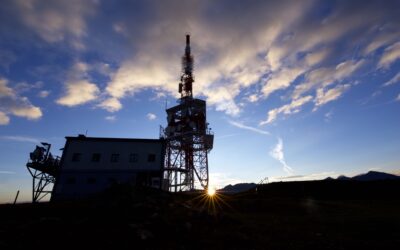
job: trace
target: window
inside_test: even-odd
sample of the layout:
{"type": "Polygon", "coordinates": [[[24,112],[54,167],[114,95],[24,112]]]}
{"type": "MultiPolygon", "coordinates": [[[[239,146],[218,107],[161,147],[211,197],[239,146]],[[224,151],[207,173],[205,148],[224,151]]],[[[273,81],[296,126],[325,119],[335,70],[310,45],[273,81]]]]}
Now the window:
{"type": "Polygon", "coordinates": [[[156,158],[156,155],[154,154],[148,154],[148,162],[155,162],[156,158]]]}
{"type": "Polygon", "coordinates": [[[101,157],[101,154],[97,153],[94,153],[92,156],[92,162],[99,162],[101,157]]]}
{"type": "Polygon", "coordinates": [[[76,183],[76,179],[73,177],[68,177],[66,181],[66,184],[75,184],[76,183]]]}
{"type": "Polygon", "coordinates": [[[134,153],[131,153],[129,157],[129,162],[133,163],[134,162],[138,162],[138,154],[134,153]]]}
{"type": "Polygon", "coordinates": [[[91,177],[87,179],[87,183],[90,184],[95,184],[96,183],[96,179],[92,177],[91,177]]]}
{"type": "Polygon", "coordinates": [[[114,162],[118,162],[119,158],[119,154],[112,154],[111,156],[111,160],[109,161],[116,163],[114,162]]]}
{"type": "Polygon", "coordinates": [[[83,154],[79,153],[74,153],[72,157],[72,161],[75,162],[79,162],[81,159],[81,155],[83,154]]]}

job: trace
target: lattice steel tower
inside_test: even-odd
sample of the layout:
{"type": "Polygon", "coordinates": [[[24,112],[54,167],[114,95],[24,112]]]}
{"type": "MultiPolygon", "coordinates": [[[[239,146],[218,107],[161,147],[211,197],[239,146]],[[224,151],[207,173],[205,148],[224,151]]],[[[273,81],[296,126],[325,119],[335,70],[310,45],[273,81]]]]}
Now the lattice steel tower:
{"type": "Polygon", "coordinates": [[[166,139],[166,152],[164,170],[164,189],[175,192],[184,191],[189,191],[202,188],[207,190],[209,181],[208,162],[208,152],[213,148],[213,135],[208,127],[206,119],[206,101],[194,98],[192,88],[194,80],[193,72],[194,60],[191,54],[190,41],[190,36],[186,34],[186,44],[185,53],[182,59],[182,73],[181,80],[179,84],[179,92],[181,96],[179,100],[179,104],[166,110],[168,124],[166,128],[162,129],[163,133],[162,137],[166,139]]]}

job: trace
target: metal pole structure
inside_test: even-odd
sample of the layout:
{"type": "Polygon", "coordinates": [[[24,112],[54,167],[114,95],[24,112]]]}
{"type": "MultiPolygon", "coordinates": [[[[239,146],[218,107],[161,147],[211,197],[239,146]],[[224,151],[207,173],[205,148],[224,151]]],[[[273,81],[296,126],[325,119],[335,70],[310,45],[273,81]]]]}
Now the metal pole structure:
{"type": "Polygon", "coordinates": [[[59,158],[55,158],[50,157],[50,151],[51,145],[47,143],[42,143],[42,145],[46,147],[45,152],[41,153],[43,148],[37,146],[36,150],[31,153],[31,158],[26,165],[27,168],[32,177],[32,203],[38,202],[53,191],[50,190],[50,184],[54,184],[59,168],[59,158]]]}
{"type": "Polygon", "coordinates": [[[181,80],[179,84],[179,92],[181,96],[179,100],[179,104],[166,110],[168,125],[164,130],[162,136],[166,141],[167,147],[164,168],[164,180],[166,181],[168,190],[177,192],[182,191],[190,191],[198,189],[207,189],[209,183],[207,154],[213,148],[213,135],[208,128],[208,124],[206,120],[206,101],[193,98],[193,87],[194,77],[193,73],[194,59],[191,53],[190,40],[190,36],[186,34],[186,44],[184,56],[182,58],[182,71],[181,80]]]}
{"type": "Polygon", "coordinates": [[[13,205],[15,205],[17,201],[20,191],[21,190],[18,190],[15,198],[14,201],[13,205]]]}

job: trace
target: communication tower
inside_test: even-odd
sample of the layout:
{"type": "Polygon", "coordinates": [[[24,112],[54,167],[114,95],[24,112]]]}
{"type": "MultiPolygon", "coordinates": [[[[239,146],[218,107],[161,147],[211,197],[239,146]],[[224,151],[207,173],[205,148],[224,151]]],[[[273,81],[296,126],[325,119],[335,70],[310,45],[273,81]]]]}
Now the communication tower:
{"type": "Polygon", "coordinates": [[[194,59],[191,54],[190,41],[190,35],[186,35],[186,42],[185,53],[182,59],[182,73],[179,85],[179,92],[181,96],[176,106],[166,109],[168,126],[162,130],[162,136],[166,141],[166,152],[164,168],[164,189],[174,192],[186,191],[190,191],[198,189],[207,189],[209,182],[208,159],[208,153],[213,147],[213,136],[206,120],[206,101],[199,99],[193,98],[193,88],[194,77],[193,73],[194,59]]]}

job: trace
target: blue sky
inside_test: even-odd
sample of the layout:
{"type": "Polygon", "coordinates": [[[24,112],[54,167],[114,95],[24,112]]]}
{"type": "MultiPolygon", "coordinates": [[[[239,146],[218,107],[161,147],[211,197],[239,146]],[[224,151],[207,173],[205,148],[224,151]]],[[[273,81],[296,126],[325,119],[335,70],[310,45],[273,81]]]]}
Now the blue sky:
{"type": "Polygon", "coordinates": [[[400,166],[400,38],[400,1],[159,1],[73,1],[5,0],[0,6],[0,202],[10,202],[19,188],[22,200],[30,199],[31,179],[25,167],[29,154],[37,142],[46,141],[53,144],[53,154],[59,154],[65,142],[64,137],[87,132],[87,136],[112,137],[158,138],[160,125],[166,125],[165,105],[174,105],[178,96],[177,88],[181,70],[180,59],[184,51],[185,33],[192,35],[192,52],[195,58],[194,96],[207,100],[209,122],[215,134],[214,148],[209,157],[210,177],[213,184],[219,187],[227,184],[248,181],[257,182],[267,176],[273,181],[316,179],[343,174],[353,175],[373,169],[399,174],[400,166]]]}

